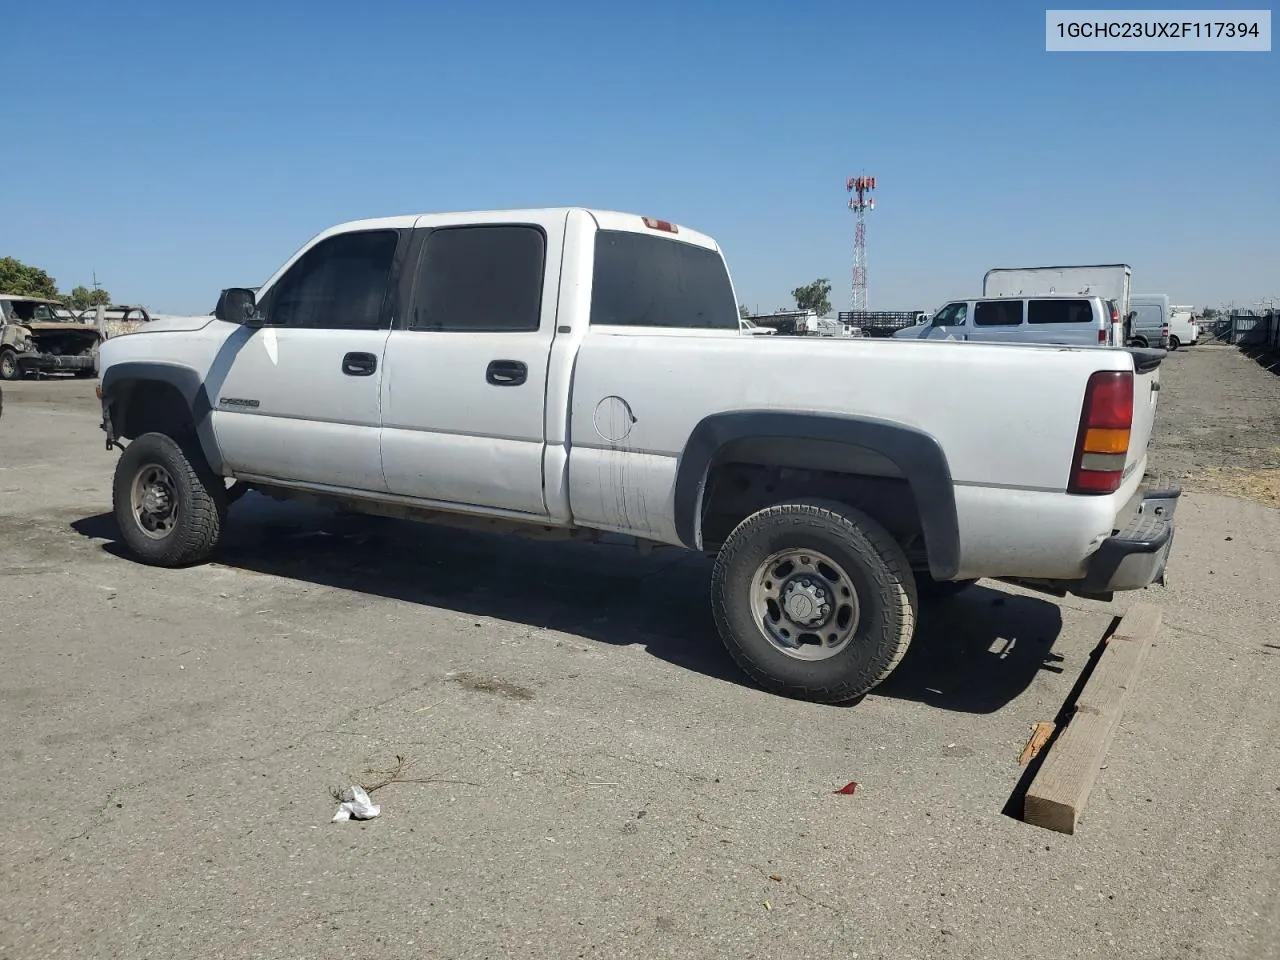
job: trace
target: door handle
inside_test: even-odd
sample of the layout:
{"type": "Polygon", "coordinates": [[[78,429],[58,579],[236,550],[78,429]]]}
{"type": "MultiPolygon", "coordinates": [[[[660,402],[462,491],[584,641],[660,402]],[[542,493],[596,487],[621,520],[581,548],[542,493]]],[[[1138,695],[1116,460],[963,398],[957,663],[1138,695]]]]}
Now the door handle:
{"type": "Polygon", "coordinates": [[[370,376],[376,371],[377,361],[375,354],[364,352],[348,352],[342,359],[342,372],[349,376],[370,376]]]}
{"type": "Polygon", "coordinates": [[[528,368],[524,362],[508,360],[494,360],[489,363],[486,372],[486,380],[489,384],[499,386],[517,386],[525,383],[528,375],[528,368]]]}

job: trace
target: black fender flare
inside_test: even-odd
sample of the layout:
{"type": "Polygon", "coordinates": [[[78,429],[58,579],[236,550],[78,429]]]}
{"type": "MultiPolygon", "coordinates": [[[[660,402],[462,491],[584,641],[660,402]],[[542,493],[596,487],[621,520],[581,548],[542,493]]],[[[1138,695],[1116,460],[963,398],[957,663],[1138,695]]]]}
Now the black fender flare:
{"type": "Polygon", "coordinates": [[[674,518],[678,537],[688,549],[702,549],[701,518],[702,500],[709,471],[726,444],[743,439],[789,438],[843,443],[877,452],[897,465],[910,487],[918,509],[932,576],[941,580],[952,579],[959,569],[960,554],[958,517],[953,483],[945,454],[935,437],[913,427],[874,418],[816,412],[749,410],[710,415],[696,425],[680,457],[674,489],[674,518]]]}
{"type": "Polygon", "coordinates": [[[222,473],[223,465],[213,429],[211,414],[212,408],[203,379],[195,370],[184,365],[157,361],[126,361],[108,366],[101,376],[101,397],[104,420],[104,429],[108,429],[108,440],[116,439],[115,429],[121,425],[112,423],[111,407],[123,388],[139,382],[158,382],[173,387],[183,397],[195,428],[196,436],[206,460],[215,473],[222,473]]]}

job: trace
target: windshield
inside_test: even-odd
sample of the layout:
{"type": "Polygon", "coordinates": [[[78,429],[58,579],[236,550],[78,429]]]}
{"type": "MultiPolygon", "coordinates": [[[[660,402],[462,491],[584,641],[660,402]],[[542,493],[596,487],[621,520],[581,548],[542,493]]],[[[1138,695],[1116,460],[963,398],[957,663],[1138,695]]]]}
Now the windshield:
{"type": "Polygon", "coordinates": [[[20,322],[74,322],[75,318],[66,307],[60,304],[53,304],[34,301],[15,300],[10,302],[13,318],[20,322]]]}

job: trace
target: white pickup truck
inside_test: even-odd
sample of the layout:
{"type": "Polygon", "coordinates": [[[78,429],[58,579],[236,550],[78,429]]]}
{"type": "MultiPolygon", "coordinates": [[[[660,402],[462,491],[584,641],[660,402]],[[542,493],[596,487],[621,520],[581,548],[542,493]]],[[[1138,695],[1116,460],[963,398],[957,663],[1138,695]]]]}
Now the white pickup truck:
{"type": "Polygon", "coordinates": [[[158,320],[101,346],[99,387],[108,449],[122,447],[114,479],[114,509],[124,542],[141,561],[170,567],[202,561],[214,551],[231,501],[246,488],[277,497],[321,496],[351,510],[439,522],[497,524],[540,535],[597,536],[602,531],[715,555],[710,600],[722,639],[743,669],[768,690],[829,703],[856,699],[891,673],[912,640],[920,592],[945,592],[984,577],[1016,580],[1053,593],[1104,597],[1163,579],[1179,489],[1142,490],[1163,351],[989,344],[762,337],[741,333],[736,296],[721,253],[709,237],[662,220],[583,208],[394,217],[340,225],[312,239],[258,290],[225,290],[213,317],[158,320]]]}

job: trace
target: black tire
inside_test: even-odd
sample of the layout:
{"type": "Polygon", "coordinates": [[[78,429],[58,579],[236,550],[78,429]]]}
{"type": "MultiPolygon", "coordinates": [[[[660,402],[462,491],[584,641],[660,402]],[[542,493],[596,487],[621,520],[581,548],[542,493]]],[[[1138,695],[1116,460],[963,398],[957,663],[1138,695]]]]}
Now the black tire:
{"type": "Polygon", "coordinates": [[[1169,347],[1170,351],[1176,351],[1181,345],[1179,338],[1175,336],[1170,336],[1169,347]]]}
{"type": "Polygon", "coordinates": [[[719,552],[712,574],[712,607],[719,633],[734,660],[761,688],[790,697],[832,704],[858,699],[886,678],[904,656],[914,633],[918,603],[915,579],[902,547],[879,523],[857,510],[840,503],[817,500],[803,500],[769,507],[746,518],[728,537],[719,552]],[[825,659],[805,660],[786,652],[768,635],[752,609],[752,586],[770,558],[785,550],[810,550],[827,555],[851,581],[859,609],[848,644],[825,659]]]}
{"type": "Polygon", "coordinates": [[[226,490],[223,481],[213,473],[194,443],[181,443],[162,433],[147,433],[130,443],[118,461],[113,486],[114,515],[123,540],[132,553],[145,564],[166,567],[179,567],[201,562],[210,556],[218,543],[227,508],[226,490]],[[158,467],[168,478],[166,499],[176,505],[169,528],[150,533],[134,509],[134,486],[143,472],[158,467]]]}
{"type": "Polygon", "coordinates": [[[930,600],[944,600],[955,596],[977,583],[977,579],[970,579],[950,581],[941,581],[935,580],[926,573],[919,573],[916,578],[918,595],[923,599],[930,600]]]}
{"type": "Polygon", "coordinates": [[[1145,337],[1138,336],[1131,339],[1131,345],[1140,348],[1147,348],[1149,344],[1145,337]]]}
{"type": "Polygon", "coordinates": [[[0,348],[0,381],[15,381],[21,379],[23,375],[16,351],[11,348],[0,348]]]}

